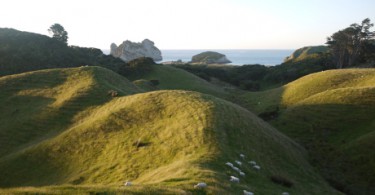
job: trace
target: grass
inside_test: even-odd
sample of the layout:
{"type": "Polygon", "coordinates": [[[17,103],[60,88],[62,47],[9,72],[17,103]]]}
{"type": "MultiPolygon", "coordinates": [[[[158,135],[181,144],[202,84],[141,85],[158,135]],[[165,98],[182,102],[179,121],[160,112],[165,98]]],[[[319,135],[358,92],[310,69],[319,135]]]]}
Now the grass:
{"type": "MultiPolygon", "coordinates": [[[[284,191],[288,191],[292,194],[339,194],[324,181],[307,162],[307,155],[303,148],[245,109],[229,102],[212,96],[196,92],[176,90],[164,90],[145,93],[127,80],[110,71],[95,67],[45,70],[0,78],[0,90],[5,92],[0,96],[2,119],[0,129],[1,134],[0,173],[0,193],[62,194],[66,193],[83,194],[179,194],[184,193],[199,194],[239,194],[245,189],[260,194],[280,194],[284,191]],[[245,154],[244,165],[240,167],[247,175],[239,184],[229,183],[229,176],[238,174],[224,164],[228,161],[240,160],[239,153],[245,154]],[[293,182],[293,187],[289,188],[276,184],[269,179],[274,174],[293,182]],[[262,167],[260,171],[255,170],[246,164],[246,160],[255,160],[262,167]],[[198,182],[206,182],[209,188],[202,190],[197,190],[192,187],[198,182]],[[119,97],[108,96],[107,90],[115,90],[119,92],[119,97]],[[123,187],[125,181],[132,181],[135,186],[123,187]],[[19,119],[17,123],[12,122],[11,118],[19,119]],[[9,117],[6,113],[13,113],[9,117]]],[[[175,85],[165,83],[168,75],[164,75],[159,78],[161,88],[175,85]]],[[[176,71],[169,67],[157,70],[165,73],[176,71]]],[[[197,84],[186,83],[188,87],[193,87],[197,84]]],[[[204,90],[216,90],[207,86],[204,90]]]]}
{"type": "Polygon", "coordinates": [[[304,47],[296,50],[287,60],[288,61],[301,61],[310,58],[315,58],[318,54],[327,52],[328,51],[328,47],[324,46],[310,46],[308,47],[304,47]]]}
{"type": "Polygon", "coordinates": [[[150,86],[144,85],[144,80],[158,80],[159,82],[158,89],[171,90],[177,89],[182,90],[196,91],[199,92],[212,95],[219,97],[225,97],[228,95],[226,91],[220,87],[214,85],[199,77],[184,70],[167,65],[155,65],[151,71],[141,76],[141,78],[129,78],[135,81],[136,84],[146,90],[150,90],[150,86]]]}
{"type": "Polygon", "coordinates": [[[7,154],[18,148],[19,150],[24,145],[32,141],[41,139],[45,136],[59,132],[73,123],[72,119],[78,113],[86,108],[98,105],[110,100],[111,98],[107,95],[107,91],[111,89],[116,89],[123,95],[141,92],[141,90],[131,84],[125,79],[105,69],[97,67],[95,68],[83,67],[74,69],[58,69],[33,72],[3,77],[0,78],[1,93],[0,98],[0,107],[2,111],[0,113],[1,122],[0,127],[0,138],[2,145],[0,148],[0,156],[7,154]],[[114,83],[119,83],[115,88],[114,83]]]}
{"type": "Polygon", "coordinates": [[[375,174],[373,170],[375,159],[374,153],[369,151],[368,147],[373,147],[375,122],[374,118],[375,114],[375,69],[346,69],[326,71],[309,75],[288,84],[280,88],[258,93],[249,93],[242,96],[246,101],[245,105],[258,114],[270,111],[274,111],[279,107],[279,117],[275,120],[270,121],[274,126],[302,144],[310,151],[310,161],[320,169],[323,176],[339,189],[352,194],[368,194],[375,190],[372,185],[375,181],[375,174]]]}

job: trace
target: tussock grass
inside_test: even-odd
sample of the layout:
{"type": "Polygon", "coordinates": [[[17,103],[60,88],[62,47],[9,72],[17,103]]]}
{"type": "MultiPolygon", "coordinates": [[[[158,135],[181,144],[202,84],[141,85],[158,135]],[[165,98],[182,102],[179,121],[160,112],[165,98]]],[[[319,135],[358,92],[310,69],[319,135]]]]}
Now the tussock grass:
{"type": "MultiPolygon", "coordinates": [[[[1,96],[1,113],[12,111],[14,104],[20,110],[11,116],[4,114],[0,130],[2,136],[0,162],[0,179],[1,193],[19,193],[60,194],[68,193],[81,194],[99,193],[110,194],[114,193],[135,194],[178,194],[182,193],[233,194],[241,193],[245,189],[260,194],[279,194],[285,190],[295,194],[340,194],[330,188],[306,161],[307,155],[303,148],[245,109],[222,99],[196,92],[176,90],[164,90],[144,93],[128,81],[112,72],[99,68],[83,68],[47,70],[0,78],[0,90],[8,91],[6,95],[1,96]],[[229,176],[238,174],[224,164],[228,161],[240,160],[239,153],[246,155],[241,168],[246,174],[239,184],[229,183],[229,176]],[[274,183],[268,178],[273,175],[280,175],[295,182],[291,189],[274,183]],[[250,160],[255,160],[263,168],[258,172],[245,163],[250,160]],[[197,182],[206,182],[209,188],[202,190],[192,189],[197,182]],[[119,92],[119,97],[108,96],[108,90],[115,90],[119,92]],[[135,186],[123,187],[125,181],[132,181],[135,186]],[[10,117],[21,119],[18,124],[11,122],[10,117]]],[[[164,83],[161,76],[159,80],[164,83]]]]}

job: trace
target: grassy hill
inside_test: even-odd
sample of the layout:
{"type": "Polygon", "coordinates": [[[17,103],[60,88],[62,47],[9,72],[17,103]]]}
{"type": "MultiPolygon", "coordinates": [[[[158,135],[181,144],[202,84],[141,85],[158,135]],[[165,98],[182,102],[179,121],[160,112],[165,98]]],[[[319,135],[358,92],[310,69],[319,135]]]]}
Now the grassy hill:
{"type": "Polygon", "coordinates": [[[270,120],[275,127],[301,143],[309,150],[312,162],[320,169],[322,174],[337,188],[352,194],[370,194],[375,190],[372,186],[375,182],[374,171],[375,153],[369,150],[374,147],[375,111],[375,69],[346,69],[344,70],[332,70],[309,75],[288,84],[280,88],[258,93],[249,93],[243,96],[246,101],[245,105],[262,116],[266,114],[274,114],[277,120],[270,120]]]}
{"type": "Polygon", "coordinates": [[[307,46],[309,47],[305,47],[298,49],[291,54],[290,56],[285,59],[285,62],[292,61],[300,61],[305,60],[311,58],[315,58],[319,56],[319,54],[326,53],[328,52],[328,47],[326,46],[307,46]]]}
{"type": "Polygon", "coordinates": [[[146,90],[150,90],[150,86],[149,88],[148,85],[144,85],[144,81],[141,80],[158,80],[159,84],[157,85],[157,89],[163,89],[167,90],[176,89],[184,90],[195,91],[212,95],[219,97],[226,97],[228,94],[223,88],[216,86],[201,78],[184,70],[167,65],[152,65],[152,70],[135,78],[129,78],[132,80],[142,88],[146,90]]]}
{"type": "Polygon", "coordinates": [[[55,69],[32,72],[2,77],[0,79],[0,85],[2,93],[0,95],[0,135],[1,144],[0,151],[0,156],[10,153],[17,148],[19,148],[35,139],[40,139],[45,136],[61,131],[65,128],[74,123],[74,118],[76,114],[91,107],[99,105],[112,99],[108,94],[108,90],[116,90],[121,95],[133,94],[142,91],[124,78],[106,69],[98,67],[82,67],[71,69],[55,69]]]}
{"type": "Polygon", "coordinates": [[[168,90],[144,93],[127,80],[111,71],[96,67],[84,67],[69,69],[54,69],[0,77],[1,102],[0,181],[0,193],[24,193],[28,192],[41,194],[62,193],[84,193],[173,194],[188,192],[206,194],[240,194],[244,189],[260,194],[280,194],[285,191],[295,194],[340,194],[331,188],[327,184],[306,161],[306,152],[297,144],[248,111],[236,105],[221,99],[196,92],[168,90]],[[244,163],[240,168],[247,174],[244,178],[224,164],[229,161],[233,163],[237,159],[244,163]],[[198,190],[192,187],[198,182],[207,182],[208,189],[198,190]],[[255,160],[262,168],[258,171],[252,168],[246,161],[255,160]],[[289,188],[271,181],[271,178],[278,178],[279,184],[283,181],[294,185],[289,188]],[[229,175],[239,176],[241,180],[238,184],[229,182],[229,175]],[[116,90],[120,94],[115,98],[108,95],[108,90],[116,90]],[[127,187],[122,186],[125,181],[132,181],[135,185],[127,187]],[[239,154],[245,154],[245,159],[240,158],[239,154]]]}

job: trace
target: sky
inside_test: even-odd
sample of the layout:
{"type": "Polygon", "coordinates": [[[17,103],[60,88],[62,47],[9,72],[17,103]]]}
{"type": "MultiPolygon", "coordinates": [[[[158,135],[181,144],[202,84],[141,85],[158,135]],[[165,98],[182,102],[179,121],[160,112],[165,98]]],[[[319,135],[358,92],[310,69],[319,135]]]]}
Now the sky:
{"type": "Polygon", "coordinates": [[[102,49],[109,49],[111,43],[121,44],[125,40],[140,42],[146,38],[152,40],[159,49],[295,49],[312,45],[321,45],[325,43],[327,37],[353,23],[360,23],[363,19],[368,18],[375,23],[375,0],[369,0],[74,0],[3,0],[0,5],[0,28],[12,28],[23,31],[33,32],[50,36],[48,29],[52,24],[57,23],[61,24],[69,34],[68,44],[86,47],[94,47],[102,49]]]}

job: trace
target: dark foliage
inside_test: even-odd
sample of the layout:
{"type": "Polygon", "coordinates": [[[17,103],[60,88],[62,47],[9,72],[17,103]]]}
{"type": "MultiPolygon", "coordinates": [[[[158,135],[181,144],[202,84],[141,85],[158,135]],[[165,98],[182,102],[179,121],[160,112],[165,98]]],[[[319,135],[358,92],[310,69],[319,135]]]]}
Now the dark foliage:
{"type": "Polygon", "coordinates": [[[151,85],[154,86],[158,86],[160,84],[159,80],[155,79],[151,79],[153,80],[150,80],[151,85]]]}
{"type": "Polygon", "coordinates": [[[103,54],[101,50],[94,48],[85,48],[74,46],[68,46],[62,42],[47,36],[5,28],[0,28],[0,76],[14,74],[36,70],[52,68],[57,68],[78,67],[83,65],[100,66],[110,69],[117,72],[120,66],[125,63],[119,59],[103,54]]]}
{"type": "Polygon", "coordinates": [[[360,59],[362,54],[362,60],[364,60],[363,58],[367,51],[364,47],[369,46],[368,42],[375,37],[375,31],[370,30],[374,25],[369,18],[365,18],[360,25],[355,23],[344,29],[334,33],[333,35],[327,38],[327,43],[330,49],[331,55],[332,53],[332,58],[337,68],[342,68],[356,66],[360,59]]]}
{"type": "Polygon", "coordinates": [[[63,43],[66,44],[68,43],[68,33],[64,28],[63,26],[57,23],[53,24],[48,30],[53,35],[53,39],[54,39],[63,43]]]}
{"type": "Polygon", "coordinates": [[[270,177],[271,181],[277,184],[290,188],[295,184],[290,180],[282,176],[276,175],[274,175],[270,177]]]}
{"type": "Polygon", "coordinates": [[[157,64],[152,60],[154,59],[146,57],[141,57],[128,62],[129,63],[124,63],[119,69],[118,73],[126,77],[130,76],[136,78],[143,74],[144,74],[152,70],[152,66],[157,64]]]}
{"type": "Polygon", "coordinates": [[[269,121],[277,118],[279,114],[279,107],[276,107],[276,109],[271,111],[260,113],[258,116],[264,120],[267,121],[269,121]]]}
{"type": "Polygon", "coordinates": [[[181,68],[202,78],[209,81],[212,76],[218,79],[229,83],[245,90],[254,91],[262,90],[262,83],[266,83],[270,85],[281,85],[290,82],[308,74],[321,71],[335,68],[328,53],[316,53],[313,58],[307,58],[303,60],[295,61],[289,61],[277,66],[266,66],[257,64],[255,65],[231,66],[220,66],[198,65],[191,65],[187,64],[181,65],[173,65],[176,67],[181,68]]]}

